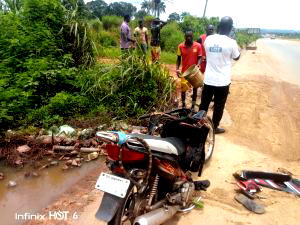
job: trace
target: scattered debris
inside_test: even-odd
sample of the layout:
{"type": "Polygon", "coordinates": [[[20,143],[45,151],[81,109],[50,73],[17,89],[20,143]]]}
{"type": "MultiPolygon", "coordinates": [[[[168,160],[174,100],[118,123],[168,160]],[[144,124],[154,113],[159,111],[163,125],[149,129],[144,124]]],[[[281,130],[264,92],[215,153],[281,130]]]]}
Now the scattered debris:
{"type": "Polygon", "coordinates": [[[99,154],[98,152],[95,152],[88,154],[86,162],[87,160],[87,162],[93,160],[94,160],[98,158],[99,154]]]}
{"type": "Polygon", "coordinates": [[[0,180],[3,180],[4,178],[4,174],[0,172],[0,180]]]}
{"type": "Polygon", "coordinates": [[[9,181],[7,186],[10,188],[13,187],[17,186],[17,183],[14,181],[9,181]]]}
{"type": "Polygon", "coordinates": [[[52,166],[56,166],[60,163],[57,161],[51,161],[50,164],[52,166]]]}
{"type": "Polygon", "coordinates": [[[62,168],[62,170],[66,170],[70,168],[66,165],[65,164],[62,168]]]}
{"type": "Polygon", "coordinates": [[[76,130],[70,126],[68,125],[64,125],[59,127],[58,135],[65,134],[67,136],[72,137],[76,135],[76,130]]]}
{"type": "Polygon", "coordinates": [[[95,130],[91,128],[87,128],[89,129],[85,129],[80,132],[79,133],[79,139],[84,140],[91,138],[95,135],[95,130]]]}
{"type": "Polygon", "coordinates": [[[295,175],[286,169],[284,168],[279,168],[278,167],[277,172],[289,175],[291,175],[289,176],[295,175]]]}
{"type": "Polygon", "coordinates": [[[24,177],[28,178],[31,177],[37,177],[40,175],[38,173],[34,172],[26,172],[24,175],[24,177]]]}
{"type": "Polygon", "coordinates": [[[30,151],[32,149],[27,145],[21,145],[23,146],[19,146],[17,149],[18,152],[21,153],[25,153],[30,151]]]}

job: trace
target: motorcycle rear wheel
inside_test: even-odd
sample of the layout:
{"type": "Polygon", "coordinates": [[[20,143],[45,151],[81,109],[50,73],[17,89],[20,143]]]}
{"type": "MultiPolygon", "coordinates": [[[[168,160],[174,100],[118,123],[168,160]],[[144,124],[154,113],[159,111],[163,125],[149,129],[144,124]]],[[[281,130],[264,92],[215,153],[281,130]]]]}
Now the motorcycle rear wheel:
{"type": "Polygon", "coordinates": [[[131,184],[128,189],[127,193],[122,203],[120,208],[117,211],[115,215],[111,221],[106,224],[110,225],[132,225],[134,221],[133,211],[135,204],[135,198],[134,196],[137,191],[136,187],[135,186],[131,184]]]}
{"type": "Polygon", "coordinates": [[[205,144],[205,163],[209,161],[211,158],[213,153],[215,142],[215,132],[214,128],[213,123],[210,117],[207,117],[207,124],[209,129],[207,137],[205,144]]]}

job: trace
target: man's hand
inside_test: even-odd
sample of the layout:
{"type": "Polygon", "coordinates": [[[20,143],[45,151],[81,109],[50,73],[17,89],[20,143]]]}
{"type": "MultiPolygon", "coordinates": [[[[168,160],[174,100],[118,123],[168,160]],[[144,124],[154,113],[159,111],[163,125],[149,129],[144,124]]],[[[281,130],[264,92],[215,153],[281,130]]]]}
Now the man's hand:
{"type": "Polygon", "coordinates": [[[181,74],[181,73],[179,69],[176,70],[176,74],[179,78],[181,74]]]}

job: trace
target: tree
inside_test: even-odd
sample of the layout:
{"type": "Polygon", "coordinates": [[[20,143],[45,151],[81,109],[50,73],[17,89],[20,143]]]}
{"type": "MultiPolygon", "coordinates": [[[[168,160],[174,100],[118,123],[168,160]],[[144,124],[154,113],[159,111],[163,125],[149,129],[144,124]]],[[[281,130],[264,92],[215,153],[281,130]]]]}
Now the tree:
{"type": "Polygon", "coordinates": [[[149,13],[150,15],[151,10],[152,12],[153,6],[153,1],[150,1],[144,0],[141,5],[141,9],[146,11],[148,15],[149,13]]]}
{"type": "Polygon", "coordinates": [[[116,2],[109,4],[109,5],[106,10],[106,15],[114,15],[121,16],[128,15],[133,16],[137,9],[131,3],[123,2],[116,2]]]}
{"type": "Polygon", "coordinates": [[[180,20],[181,19],[179,14],[175,12],[173,13],[171,13],[168,18],[168,21],[174,21],[179,22],[180,20]]]}
{"type": "Polygon", "coordinates": [[[160,0],[144,0],[141,5],[141,9],[144,9],[149,15],[150,11],[155,17],[159,17],[159,16],[161,12],[165,12],[166,8],[166,6],[164,2],[160,0]]]}
{"type": "Polygon", "coordinates": [[[6,10],[4,11],[8,10],[14,13],[17,13],[21,8],[22,4],[22,0],[3,0],[5,1],[0,1],[0,9],[2,10],[6,10]]]}
{"type": "Polygon", "coordinates": [[[84,0],[61,0],[61,1],[63,5],[67,10],[76,11],[77,16],[82,19],[91,17],[91,14],[84,2],[84,0]]]}
{"type": "Polygon", "coordinates": [[[135,18],[139,19],[143,19],[145,17],[151,15],[149,14],[144,10],[138,10],[140,11],[136,12],[134,16],[135,16],[135,18]]]}
{"type": "Polygon", "coordinates": [[[192,15],[188,12],[183,12],[180,16],[182,21],[183,20],[184,20],[185,17],[190,16],[192,15]]]}
{"type": "Polygon", "coordinates": [[[88,2],[86,5],[89,10],[93,16],[100,18],[105,15],[105,12],[108,5],[107,4],[107,3],[102,0],[93,0],[95,1],[88,2]]]}

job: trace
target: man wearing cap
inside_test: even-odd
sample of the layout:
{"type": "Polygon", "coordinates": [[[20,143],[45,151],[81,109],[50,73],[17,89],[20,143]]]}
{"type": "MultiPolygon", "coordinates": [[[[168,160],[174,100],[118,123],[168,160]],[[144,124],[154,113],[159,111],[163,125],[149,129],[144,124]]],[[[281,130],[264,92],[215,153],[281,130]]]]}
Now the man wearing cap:
{"type": "Polygon", "coordinates": [[[168,23],[162,21],[158,18],[156,18],[152,21],[151,26],[151,51],[152,61],[154,62],[158,62],[160,58],[161,51],[160,44],[160,32],[163,26],[164,26],[168,23]]]}
{"type": "MultiPolygon", "coordinates": [[[[181,43],[178,47],[177,58],[176,68],[176,72],[178,77],[180,76],[180,73],[184,73],[187,69],[193,65],[195,65],[199,66],[201,62],[201,58],[202,54],[201,45],[193,40],[193,32],[188,30],[185,34],[185,42],[181,43]],[[182,68],[180,72],[180,70],[181,60],[182,62],[182,68]]],[[[194,110],[196,102],[197,94],[197,88],[193,88],[192,103],[192,110],[194,110]]],[[[186,97],[186,93],[187,92],[183,91],[181,92],[182,106],[183,108],[186,107],[185,101],[186,97]]]]}
{"type": "Polygon", "coordinates": [[[212,118],[216,134],[223,133],[225,132],[225,129],[219,127],[219,124],[222,118],[225,105],[229,91],[229,87],[231,82],[231,59],[237,60],[240,58],[240,54],[237,42],[229,37],[231,31],[233,27],[233,21],[231,17],[223,17],[220,22],[218,29],[218,34],[211,35],[206,38],[204,45],[206,53],[207,63],[204,78],[204,86],[202,92],[200,109],[198,110],[203,110],[207,111],[212,98],[214,98],[214,105],[213,118],[212,118]]]}

